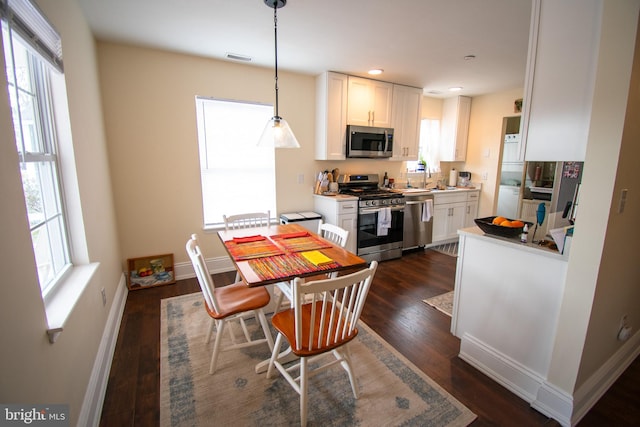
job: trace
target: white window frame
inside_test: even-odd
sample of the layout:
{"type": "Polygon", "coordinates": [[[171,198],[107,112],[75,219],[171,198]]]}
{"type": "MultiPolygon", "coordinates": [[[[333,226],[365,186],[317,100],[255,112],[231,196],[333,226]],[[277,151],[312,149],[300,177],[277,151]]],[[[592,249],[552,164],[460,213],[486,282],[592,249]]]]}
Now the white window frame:
{"type": "MultiPolygon", "coordinates": [[[[21,134],[24,129],[21,119],[15,117],[16,109],[12,108],[13,112],[17,151],[22,170],[25,165],[43,163],[54,165],[55,174],[50,177],[49,182],[58,194],[54,203],[50,197],[48,205],[56,207],[44,222],[56,221],[61,225],[60,230],[64,229],[58,241],[64,248],[59,251],[60,255],[52,280],[43,280],[40,285],[47,323],[47,333],[51,344],[56,341],[76,304],[98,268],[100,263],[90,263],[81,212],[67,101],[67,95],[63,69],[61,40],[60,36],[32,0],[0,0],[0,16],[2,27],[0,34],[0,46],[3,50],[2,57],[7,70],[14,68],[12,46],[13,39],[18,39],[25,44],[42,74],[37,83],[37,112],[39,132],[44,139],[37,144],[25,144],[21,134]],[[74,207],[69,213],[65,200],[74,207]]],[[[5,80],[9,91],[14,91],[13,98],[18,99],[16,88],[9,84],[17,78],[15,73],[5,80]]],[[[29,222],[31,230],[43,226],[40,220],[34,221],[34,215],[30,215],[29,222]]],[[[28,194],[25,194],[25,202],[29,212],[28,194]]],[[[43,276],[39,270],[37,274],[39,283],[43,276]]],[[[38,257],[34,250],[36,265],[38,257]]],[[[16,102],[11,102],[13,108],[16,102]]]]}
{"type": "Polygon", "coordinates": [[[273,114],[273,106],[259,103],[202,97],[197,96],[196,103],[199,151],[204,229],[219,229],[224,226],[222,214],[230,215],[251,212],[276,212],[275,177],[275,148],[258,147],[257,143],[266,124],[273,114]]]}

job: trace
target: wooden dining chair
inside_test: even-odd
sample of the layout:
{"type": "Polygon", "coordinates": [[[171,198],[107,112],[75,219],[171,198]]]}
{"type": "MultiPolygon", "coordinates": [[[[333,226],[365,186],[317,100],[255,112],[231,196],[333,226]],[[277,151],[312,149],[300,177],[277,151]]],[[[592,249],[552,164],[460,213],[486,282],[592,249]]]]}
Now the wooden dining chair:
{"type": "Polygon", "coordinates": [[[233,284],[221,287],[216,287],[213,278],[209,272],[203,255],[197,241],[197,237],[194,233],[185,246],[192,263],[205,300],[205,308],[212,320],[204,342],[209,343],[215,326],[216,334],[209,372],[212,375],[216,370],[218,356],[221,351],[227,351],[266,343],[272,351],[274,344],[263,309],[270,301],[270,295],[264,287],[249,288],[244,282],[237,282],[233,284]],[[263,329],[264,338],[258,339],[251,339],[245,321],[252,313],[263,329]],[[228,329],[232,344],[221,349],[222,336],[228,323],[228,329]],[[234,323],[238,324],[242,330],[245,340],[239,340],[234,333],[234,323]]]}
{"type": "MultiPolygon", "coordinates": [[[[223,219],[225,227],[225,230],[240,229],[261,227],[270,225],[270,209],[265,212],[257,212],[238,214],[228,216],[223,214],[223,219]]],[[[241,279],[239,272],[237,270],[235,281],[238,283],[241,279]]]]}
{"type": "Polygon", "coordinates": [[[278,332],[267,372],[267,378],[271,378],[274,366],[300,396],[300,418],[302,427],[306,425],[307,417],[307,399],[308,381],[313,375],[338,363],[347,371],[354,397],[358,399],[358,390],[352,364],[348,343],[358,335],[357,324],[369,291],[378,263],[373,260],[369,267],[360,271],[347,275],[310,282],[305,282],[299,278],[294,279],[293,292],[293,308],[273,314],[272,323],[278,332]],[[280,348],[283,338],[289,343],[292,353],[299,357],[299,361],[293,365],[280,363],[280,348]],[[332,353],[333,359],[323,364],[318,363],[316,368],[316,360],[328,355],[332,353]],[[298,371],[298,376],[291,375],[293,371],[298,371]],[[305,302],[308,295],[310,302],[305,302]]]}

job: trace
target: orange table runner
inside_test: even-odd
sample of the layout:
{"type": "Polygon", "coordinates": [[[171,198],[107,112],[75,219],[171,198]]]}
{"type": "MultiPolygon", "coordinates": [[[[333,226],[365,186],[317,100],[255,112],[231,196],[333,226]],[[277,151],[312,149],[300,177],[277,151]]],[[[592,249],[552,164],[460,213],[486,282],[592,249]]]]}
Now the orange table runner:
{"type": "Polygon", "coordinates": [[[224,242],[224,243],[232,257],[237,261],[278,255],[282,255],[284,251],[273,243],[271,240],[264,238],[261,239],[253,238],[252,239],[240,240],[231,240],[224,242]]]}
{"type": "Polygon", "coordinates": [[[272,280],[281,277],[283,271],[288,272],[290,276],[319,272],[340,267],[340,264],[334,261],[316,266],[300,254],[296,252],[285,255],[271,256],[248,260],[249,265],[260,278],[262,280],[272,280]]]}
{"type": "Polygon", "coordinates": [[[295,233],[275,235],[270,237],[276,244],[288,252],[298,252],[328,248],[332,246],[329,242],[305,232],[295,233]]]}

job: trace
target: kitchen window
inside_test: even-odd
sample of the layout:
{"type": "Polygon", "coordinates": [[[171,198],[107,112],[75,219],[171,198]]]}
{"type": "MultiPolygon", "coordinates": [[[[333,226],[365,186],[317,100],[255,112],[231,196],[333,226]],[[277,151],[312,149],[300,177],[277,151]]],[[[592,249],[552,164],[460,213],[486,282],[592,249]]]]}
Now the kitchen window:
{"type": "Polygon", "coordinates": [[[273,114],[273,106],[248,102],[197,97],[196,102],[204,228],[217,228],[223,226],[223,216],[247,212],[276,212],[275,181],[275,149],[266,147],[258,147],[257,143],[266,124],[273,114]]]}
{"type": "MultiPolygon", "coordinates": [[[[439,148],[440,140],[440,120],[434,119],[422,119],[420,126],[420,136],[418,153],[420,161],[426,161],[426,172],[440,172],[440,166],[439,148]]],[[[407,170],[410,172],[417,171],[419,161],[409,161],[407,164],[407,170]]]]}

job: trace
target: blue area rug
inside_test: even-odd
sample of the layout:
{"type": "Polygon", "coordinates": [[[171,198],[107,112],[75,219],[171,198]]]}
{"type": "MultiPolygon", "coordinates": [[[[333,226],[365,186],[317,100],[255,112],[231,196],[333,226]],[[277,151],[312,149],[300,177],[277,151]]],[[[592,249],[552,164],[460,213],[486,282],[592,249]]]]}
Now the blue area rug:
{"type": "MultiPolygon", "coordinates": [[[[161,426],[270,426],[299,425],[299,396],[277,372],[270,380],[263,374],[255,374],[255,365],[271,356],[267,345],[221,353],[216,374],[208,375],[208,369],[213,343],[205,344],[204,340],[210,320],[204,309],[201,293],[162,300],[161,337],[161,426]]],[[[357,400],[353,396],[346,372],[338,365],[310,379],[308,426],[466,426],[477,417],[385,342],[361,321],[358,337],[350,344],[360,395],[357,400]]],[[[257,334],[259,329],[253,320],[248,323],[257,334]]]]}

